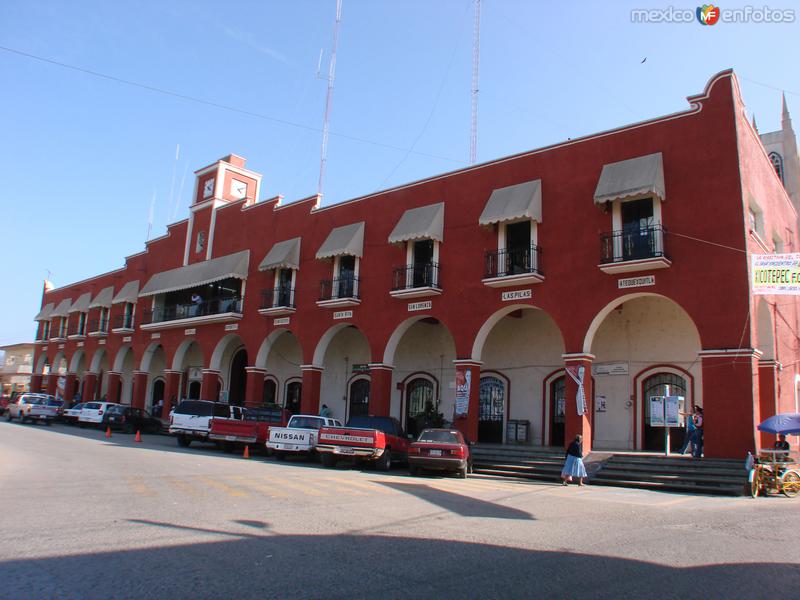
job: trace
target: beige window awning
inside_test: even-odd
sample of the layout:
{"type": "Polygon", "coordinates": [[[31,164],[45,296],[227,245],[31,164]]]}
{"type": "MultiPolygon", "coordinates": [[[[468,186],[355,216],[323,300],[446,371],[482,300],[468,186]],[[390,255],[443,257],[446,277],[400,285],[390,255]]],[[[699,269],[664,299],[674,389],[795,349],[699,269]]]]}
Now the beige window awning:
{"type": "Polygon", "coordinates": [[[101,290],[93,300],[89,304],[89,308],[99,308],[97,307],[109,308],[111,305],[114,297],[113,290],[113,286],[109,286],[101,290]]]}
{"type": "Polygon", "coordinates": [[[71,299],[65,299],[60,302],[52,312],[50,316],[51,318],[56,317],[68,317],[72,303],[71,299]]]}
{"type": "Polygon", "coordinates": [[[138,300],[139,281],[137,280],[126,283],[117,295],[112,300],[112,304],[127,303],[134,303],[138,300]]]}
{"type": "Polygon", "coordinates": [[[38,314],[34,317],[34,321],[46,321],[50,319],[55,306],[55,303],[48,303],[42,308],[38,314]]]}
{"type": "Polygon", "coordinates": [[[247,279],[249,263],[249,249],[240,252],[158,273],[151,277],[139,293],[140,297],[170,292],[194,287],[229,278],[247,279]]]}
{"type": "Polygon", "coordinates": [[[430,239],[441,242],[443,241],[444,208],[444,202],[407,210],[403,215],[391,233],[388,239],[389,243],[396,243],[421,239],[430,239]]]}
{"type": "Polygon", "coordinates": [[[80,312],[88,312],[89,306],[91,299],[91,293],[87,292],[79,297],[74,304],[72,304],[68,311],[69,313],[80,312]]]}
{"type": "Polygon", "coordinates": [[[542,212],[541,179],[535,180],[493,190],[487,203],[479,219],[479,224],[484,225],[511,221],[524,218],[528,218],[537,222],[542,223],[542,212]]]}
{"type": "Polygon", "coordinates": [[[299,269],[300,257],[300,248],[301,238],[297,237],[292,239],[276,243],[273,246],[258,266],[258,271],[280,268],[299,269]]]}
{"type": "Polygon", "coordinates": [[[321,259],[344,255],[349,255],[361,258],[363,251],[363,246],[365,223],[360,222],[340,227],[334,228],[330,233],[316,254],[316,258],[321,259]]]}
{"type": "Polygon", "coordinates": [[[604,165],[601,174],[593,199],[596,204],[637,196],[654,195],[663,201],[665,197],[665,191],[662,155],[661,152],[604,165]]]}

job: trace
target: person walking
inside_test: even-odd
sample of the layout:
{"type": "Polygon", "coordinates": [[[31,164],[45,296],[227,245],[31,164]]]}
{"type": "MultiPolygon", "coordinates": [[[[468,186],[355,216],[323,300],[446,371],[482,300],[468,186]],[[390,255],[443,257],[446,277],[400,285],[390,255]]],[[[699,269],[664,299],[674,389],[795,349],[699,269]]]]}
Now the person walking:
{"type": "Polygon", "coordinates": [[[693,456],[700,459],[703,455],[704,439],[704,419],[703,410],[700,406],[695,406],[695,414],[693,418],[695,427],[695,439],[693,456]]]}
{"type": "Polygon", "coordinates": [[[567,449],[565,456],[565,463],[561,473],[562,485],[566,486],[572,481],[573,477],[578,478],[578,485],[583,486],[587,473],[582,458],[582,435],[577,435],[574,440],[567,449]]]}
{"type": "Polygon", "coordinates": [[[332,418],[332,412],[330,408],[325,404],[323,404],[319,414],[321,417],[332,418]]]}
{"type": "Polygon", "coordinates": [[[686,430],[684,443],[680,451],[680,455],[684,455],[687,449],[691,446],[691,455],[694,456],[696,436],[696,430],[694,416],[695,418],[696,408],[690,413],[681,412],[680,414],[686,418],[686,430]]]}

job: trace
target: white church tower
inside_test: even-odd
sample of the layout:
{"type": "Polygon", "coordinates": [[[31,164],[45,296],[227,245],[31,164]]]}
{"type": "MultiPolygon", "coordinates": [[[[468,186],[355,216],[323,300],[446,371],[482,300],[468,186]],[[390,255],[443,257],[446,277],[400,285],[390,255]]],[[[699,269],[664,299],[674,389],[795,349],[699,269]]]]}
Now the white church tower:
{"type": "Polygon", "coordinates": [[[780,130],[759,135],[771,161],[795,207],[800,215],[800,159],[798,155],[797,140],[792,125],[784,93],[782,100],[782,117],[780,130]]]}

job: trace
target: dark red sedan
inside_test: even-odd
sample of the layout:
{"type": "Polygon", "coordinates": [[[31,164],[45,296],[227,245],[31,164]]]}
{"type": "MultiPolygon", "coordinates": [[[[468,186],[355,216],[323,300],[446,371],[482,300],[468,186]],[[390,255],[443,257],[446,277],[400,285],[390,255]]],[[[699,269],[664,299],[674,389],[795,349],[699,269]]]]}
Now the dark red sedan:
{"type": "Polygon", "coordinates": [[[467,473],[471,471],[471,458],[468,444],[459,430],[453,429],[425,429],[421,433],[417,441],[411,444],[408,451],[409,470],[412,475],[417,475],[421,469],[448,471],[456,472],[460,478],[466,478],[467,473]]]}

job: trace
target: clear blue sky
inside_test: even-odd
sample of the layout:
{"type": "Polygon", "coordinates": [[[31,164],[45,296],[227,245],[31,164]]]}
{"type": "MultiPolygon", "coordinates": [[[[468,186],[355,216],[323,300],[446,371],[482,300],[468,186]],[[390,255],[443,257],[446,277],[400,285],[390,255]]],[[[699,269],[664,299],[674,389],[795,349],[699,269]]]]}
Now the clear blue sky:
{"type": "MultiPolygon", "coordinates": [[[[0,46],[85,69],[272,118],[256,117],[134,87],[0,50],[2,141],[0,159],[3,252],[0,304],[0,344],[32,340],[46,270],[57,287],[123,266],[125,256],[143,250],[151,198],[156,195],[153,236],[164,234],[166,224],[186,217],[193,171],[231,152],[247,157],[249,167],[264,174],[263,199],[282,193],[288,202],[316,193],[326,83],[317,77],[318,54],[324,49],[323,69],[327,68],[336,0],[202,2],[185,0],[128,2],[39,0],[0,3],[0,46]]],[[[696,4],[645,2],[558,2],[483,0],[482,11],[478,160],[483,161],[683,109],[686,96],[701,92],[708,79],[719,70],[733,66],[739,74],[745,99],[762,132],[779,128],[780,89],[784,89],[800,130],[800,32],[794,24],[632,24],[630,9],[673,5],[694,10],[696,4]]],[[[472,0],[344,0],[324,204],[332,203],[463,166],[469,158],[472,0]]],[[[793,7],[786,0],[769,2],[770,7],[793,7]]]]}

